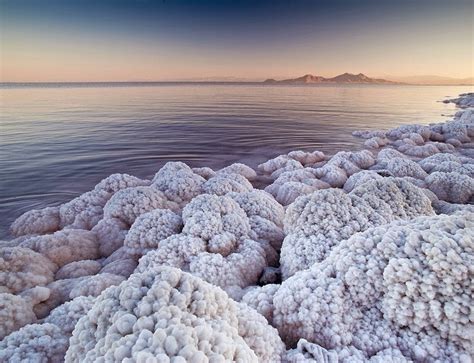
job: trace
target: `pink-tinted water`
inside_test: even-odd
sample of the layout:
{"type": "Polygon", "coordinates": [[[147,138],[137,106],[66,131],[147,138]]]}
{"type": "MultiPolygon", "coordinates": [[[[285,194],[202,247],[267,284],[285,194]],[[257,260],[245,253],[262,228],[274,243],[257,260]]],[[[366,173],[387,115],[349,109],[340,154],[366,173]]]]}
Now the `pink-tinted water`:
{"type": "Polygon", "coordinates": [[[277,86],[241,84],[153,84],[125,84],[119,86],[108,84],[72,85],[0,86],[1,113],[0,118],[0,237],[5,237],[10,223],[18,216],[29,209],[60,204],[90,189],[103,178],[115,172],[129,173],[142,177],[150,177],[168,160],[181,160],[193,166],[222,167],[235,161],[243,161],[253,166],[266,159],[293,149],[313,150],[318,149],[328,153],[360,147],[360,141],[351,136],[351,131],[359,129],[388,128],[407,123],[426,123],[444,120],[455,112],[454,107],[436,101],[468,91],[468,87],[337,85],[313,86],[277,86]]]}

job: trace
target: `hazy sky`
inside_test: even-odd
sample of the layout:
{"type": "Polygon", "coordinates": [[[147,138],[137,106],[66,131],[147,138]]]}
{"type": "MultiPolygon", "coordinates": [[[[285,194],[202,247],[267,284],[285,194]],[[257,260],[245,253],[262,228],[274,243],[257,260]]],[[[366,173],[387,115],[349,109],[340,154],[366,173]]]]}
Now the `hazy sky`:
{"type": "Polygon", "coordinates": [[[213,77],[235,77],[255,80],[298,76],[307,73],[330,76],[345,72],[364,73],[370,76],[432,74],[462,78],[473,76],[473,32],[473,6],[471,0],[400,0],[254,1],[104,0],[61,0],[57,1],[25,0],[0,0],[1,62],[1,81],[101,81],[124,80],[177,80],[213,77]]]}

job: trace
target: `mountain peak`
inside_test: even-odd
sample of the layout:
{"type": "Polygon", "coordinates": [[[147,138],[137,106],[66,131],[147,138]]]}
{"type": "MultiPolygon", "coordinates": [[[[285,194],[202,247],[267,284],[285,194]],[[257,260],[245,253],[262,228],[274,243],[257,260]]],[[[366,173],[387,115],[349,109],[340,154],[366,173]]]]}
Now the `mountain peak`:
{"type": "Polygon", "coordinates": [[[339,75],[331,78],[326,78],[321,76],[317,76],[310,74],[306,74],[303,76],[297,78],[281,80],[279,81],[273,79],[269,79],[264,82],[265,83],[297,84],[324,83],[345,83],[368,84],[392,84],[397,82],[392,82],[387,80],[371,78],[362,73],[356,74],[349,73],[345,72],[345,73],[339,75]]]}

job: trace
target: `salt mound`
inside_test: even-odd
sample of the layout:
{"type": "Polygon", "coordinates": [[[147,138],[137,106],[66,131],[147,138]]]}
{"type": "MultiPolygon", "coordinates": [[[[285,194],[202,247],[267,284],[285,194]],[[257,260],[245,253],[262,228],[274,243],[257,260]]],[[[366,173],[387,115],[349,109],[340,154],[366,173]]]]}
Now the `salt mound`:
{"type": "Polygon", "coordinates": [[[178,362],[238,361],[247,362],[418,362],[435,361],[470,362],[474,353],[473,285],[474,247],[474,94],[465,94],[450,101],[463,108],[449,121],[427,125],[406,125],[390,130],[354,132],[370,150],[338,152],[334,155],[297,150],[262,163],[257,171],[239,162],[215,171],[207,167],[193,168],[181,162],[168,162],[148,181],[125,174],[114,174],[104,179],[91,190],[62,205],[29,211],[18,218],[10,227],[14,239],[0,242],[0,362],[36,361],[53,362],[71,361],[178,362]]]}

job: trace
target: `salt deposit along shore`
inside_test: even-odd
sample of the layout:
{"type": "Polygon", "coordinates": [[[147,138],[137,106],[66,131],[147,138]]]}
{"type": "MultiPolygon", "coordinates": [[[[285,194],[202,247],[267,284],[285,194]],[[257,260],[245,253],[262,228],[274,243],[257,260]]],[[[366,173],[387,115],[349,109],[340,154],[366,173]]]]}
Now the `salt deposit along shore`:
{"type": "Polygon", "coordinates": [[[452,120],[436,124],[403,126],[387,131],[362,131],[355,134],[365,139],[363,151],[338,153],[330,157],[320,152],[293,151],[262,163],[256,171],[240,163],[215,171],[209,168],[191,168],[180,162],[169,162],[149,181],[125,174],[114,174],[102,180],[95,188],[60,206],[28,211],[11,225],[12,240],[0,242],[0,362],[90,362],[95,361],[162,362],[473,362],[474,348],[474,94],[464,94],[453,100],[460,108],[452,120]]]}

